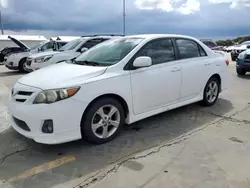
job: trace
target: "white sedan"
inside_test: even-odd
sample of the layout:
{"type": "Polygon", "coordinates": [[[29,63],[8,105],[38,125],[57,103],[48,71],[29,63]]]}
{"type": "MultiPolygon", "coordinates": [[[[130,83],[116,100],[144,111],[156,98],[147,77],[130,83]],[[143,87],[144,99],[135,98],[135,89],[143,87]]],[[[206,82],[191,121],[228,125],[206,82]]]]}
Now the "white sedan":
{"type": "Polygon", "coordinates": [[[58,144],[83,138],[91,143],[100,144],[111,140],[117,136],[124,124],[130,124],[153,115],[179,107],[200,101],[207,106],[213,105],[216,101],[220,92],[227,88],[227,64],[224,56],[214,52],[197,39],[191,37],[179,35],[136,35],[111,40],[97,45],[71,62],[67,62],[50,66],[29,74],[21,78],[13,87],[11,95],[9,108],[13,127],[19,133],[40,143],[49,144],[58,144]]]}

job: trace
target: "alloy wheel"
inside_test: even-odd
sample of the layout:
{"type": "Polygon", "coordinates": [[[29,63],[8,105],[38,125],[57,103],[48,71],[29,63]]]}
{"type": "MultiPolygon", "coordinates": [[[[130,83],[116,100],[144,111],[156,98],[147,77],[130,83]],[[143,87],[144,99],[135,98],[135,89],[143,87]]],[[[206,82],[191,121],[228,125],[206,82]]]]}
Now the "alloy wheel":
{"type": "Polygon", "coordinates": [[[119,110],[114,106],[112,105],[105,105],[98,109],[96,113],[94,115],[92,119],[91,127],[94,134],[96,136],[99,138],[108,138],[112,136],[115,133],[119,126],[120,125],[121,117],[119,110]]]}

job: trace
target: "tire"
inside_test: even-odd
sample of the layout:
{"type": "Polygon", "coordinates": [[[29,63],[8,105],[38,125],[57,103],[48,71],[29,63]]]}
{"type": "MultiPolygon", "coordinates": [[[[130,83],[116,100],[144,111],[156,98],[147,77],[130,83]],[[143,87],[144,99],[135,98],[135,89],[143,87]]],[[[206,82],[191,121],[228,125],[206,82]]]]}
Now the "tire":
{"type": "Polygon", "coordinates": [[[232,61],[236,61],[237,57],[236,57],[231,54],[231,57],[232,61]]]}
{"type": "Polygon", "coordinates": [[[25,70],[25,68],[26,58],[22,59],[19,63],[19,72],[23,73],[27,73],[28,71],[25,70]]]}
{"type": "Polygon", "coordinates": [[[81,125],[82,138],[86,141],[93,144],[103,144],[112,140],[119,134],[124,124],[125,120],[124,110],[122,106],[118,101],[114,99],[109,97],[105,97],[100,99],[95,102],[88,108],[86,112],[82,118],[81,125]],[[108,110],[114,107],[112,111],[116,111],[113,116],[110,116],[110,121],[109,119],[107,115],[107,114],[112,112],[108,110]],[[116,126],[114,126],[109,122],[116,122],[116,126]],[[103,118],[102,119],[100,114],[101,114],[106,117],[103,118]],[[100,113],[101,111],[102,108],[104,113],[100,113]],[[93,126],[95,125],[93,124],[97,125],[99,126],[93,126]],[[106,120],[104,119],[107,118],[106,120]],[[93,130],[96,129],[95,131],[93,130]]]}
{"type": "Polygon", "coordinates": [[[214,105],[218,98],[220,91],[220,84],[217,78],[215,77],[211,77],[208,81],[205,87],[203,95],[203,100],[201,102],[202,105],[205,106],[210,106],[214,105]],[[214,92],[211,91],[211,85],[215,84],[217,89],[214,89],[214,92]],[[209,93],[214,97],[211,97],[208,93],[210,89],[211,92],[209,93]]]}
{"type": "Polygon", "coordinates": [[[247,73],[246,72],[244,69],[240,68],[236,68],[236,71],[239,76],[243,76],[247,73]]]}

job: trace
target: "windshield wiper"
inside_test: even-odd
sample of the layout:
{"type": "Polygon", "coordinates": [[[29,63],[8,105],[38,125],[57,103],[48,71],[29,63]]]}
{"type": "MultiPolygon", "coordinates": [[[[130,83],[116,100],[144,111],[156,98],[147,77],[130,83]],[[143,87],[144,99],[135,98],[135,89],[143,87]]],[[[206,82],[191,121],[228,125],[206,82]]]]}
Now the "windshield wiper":
{"type": "Polygon", "coordinates": [[[99,63],[91,61],[85,61],[87,60],[83,61],[74,61],[75,64],[84,65],[89,65],[96,66],[101,65],[99,63]]]}

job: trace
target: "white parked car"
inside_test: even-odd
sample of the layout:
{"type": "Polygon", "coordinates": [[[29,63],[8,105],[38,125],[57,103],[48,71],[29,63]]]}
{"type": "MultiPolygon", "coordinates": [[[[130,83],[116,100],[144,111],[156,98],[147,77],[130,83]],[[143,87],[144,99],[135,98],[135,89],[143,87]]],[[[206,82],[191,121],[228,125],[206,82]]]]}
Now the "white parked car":
{"type": "Polygon", "coordinates": [[[220,54],[215,53],[199,40],[188,36],[167,35],[146,35],[128,36],[107,41],[96,46],[85,52],[70,63],[66,62],[46,67],[22,77],[13,87],[10,97],[9,109],[13,128],[19,133],[40,143],[49,144],[58,144],[83,138],[92,143],[100,144],[111,140],[118,135],[125,123],[129,124],[165,111],[200,101],[207,106],[213,105],[216,101],[220,92],[226,89],[228,73],[225,57],[220,54]]]}
{"type": "Polygon", "coordinates": [[[4,63],[7,68],[11,70],[18,70],[21,72],[27,72],[28,70],[26,66],[26,63],[27,57],[33,54],[46,51],[56,51],[58,50],[68,42],[58,40],[54,41],[55,40],[47,40],[35,45],[34,46],[30,48],[20,41],[12,37],[12,39],[11,40],[23,48],[27,48],[26,49],[24,52],[14,53],[10,54],[9,56],[5,57],[5,61],[4,63]]]}
{"type": "Polygon", "coordinates": [[[73,40],[66,45],[62,47],[59,51],[53,52],[47,52],[35,54],[31,55],[27,60],[27,68],[34,71],[47,66],[50,65],[59,63],[65,61],[69,60],[78,56],[82,53],[96,45],[110,39],[115,37],[113,36],[97,36],[93,37],[83,37],[73,40]]]}

